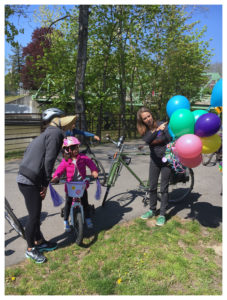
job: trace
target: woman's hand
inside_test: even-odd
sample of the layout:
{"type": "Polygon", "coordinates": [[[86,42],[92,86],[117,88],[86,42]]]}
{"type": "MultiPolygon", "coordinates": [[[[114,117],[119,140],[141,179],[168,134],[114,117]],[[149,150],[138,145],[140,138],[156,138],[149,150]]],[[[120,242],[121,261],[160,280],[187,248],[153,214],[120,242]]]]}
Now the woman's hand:
{"type": "Polygon", "coordinates": [[[96,179],[98,176],[98,172],[94,171],[90,174],[96,179]]]}
{"type": "Polygon", "coordinates": [[[163,123],[158,127],[156,131],[160,131],[159,130],[163,131],[165,128],[168,122],[165,122],[163,123]]]}
{"type": "Polygon", "coordinates": [[[40,195],[42,199],[43,201],[45,197],[47,192],[47,187],[42,187],[41,192],[40,190],[40,195]]]}

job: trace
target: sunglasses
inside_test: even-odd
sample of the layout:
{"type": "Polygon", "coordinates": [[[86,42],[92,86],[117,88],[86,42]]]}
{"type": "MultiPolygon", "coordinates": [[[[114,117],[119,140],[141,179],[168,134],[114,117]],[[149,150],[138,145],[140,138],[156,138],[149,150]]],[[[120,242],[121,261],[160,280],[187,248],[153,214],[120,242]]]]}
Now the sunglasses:
{"type": "Polygon", "coordinates": [[[79,148],[79,145],[71,145],[73,146],[64,147],[64,149],[67,153],[69,150],[74,151],[74,150],[79,148]]]}

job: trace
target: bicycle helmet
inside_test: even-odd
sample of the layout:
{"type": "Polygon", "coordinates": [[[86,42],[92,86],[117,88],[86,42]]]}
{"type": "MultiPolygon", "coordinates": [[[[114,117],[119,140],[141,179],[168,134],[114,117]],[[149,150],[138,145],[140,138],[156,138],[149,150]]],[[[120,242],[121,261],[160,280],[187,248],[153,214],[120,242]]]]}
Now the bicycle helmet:
{"type": "Polygon", "coordinates": [[[63,142],[63,146],[61,147],[65,148],[63,147],[68,147],[74,145],[80,145],[80,141],[75,137],[73,136],[69,136],[65,138],[64,138],[63,142]]]}
{"type": "Polygon", "coordinates": [[[60,117],[64,115],[64,112],[61,110],[57,108],[50,108],[46,109],[46,110],[42,112],[42,120],[48,122],[50,122],[53,118],[58,117],[60,117]]]}

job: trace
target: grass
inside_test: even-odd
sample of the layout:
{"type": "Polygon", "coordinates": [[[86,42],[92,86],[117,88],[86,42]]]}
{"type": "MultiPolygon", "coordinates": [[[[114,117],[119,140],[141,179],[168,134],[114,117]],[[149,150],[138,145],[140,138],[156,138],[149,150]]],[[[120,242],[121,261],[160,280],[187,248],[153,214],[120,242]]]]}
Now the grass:
{"type": "MultiPolygon", "coordinates": [[[[100,232],[97,241],[89,247],[80,247],[75,244],[45,254],[49,260],[45,264],[39,265],[27,260],[15,266],[6,268],[5,277],[5,295],[12,295],[222,295],[222,261],[221,252],[222,232],[220,228],[207,228],[202,226],[196,221],[186,221],[174,216],[162,227],[156,227],[154,220],[143,221],[139,219],[118,225],[109,230],[100,232]]],[[[83,243],[88,245],[92,238],[85,238],[83,243]]]]}
{"type": "Polygon", "coordinates": [[[18,95],[14,96],[6,96],[5,99],[5,103],[9,103],[10,102],[24,97],[26,95],[18,95]]]}
{"type": "Polygon", "coordinates": [[[5,153],[5,160],[8,161],[12,159],[19,159],[23,157],[24,151],[25,150],[22,150],[18,151],[13,151],[5,153]]]}

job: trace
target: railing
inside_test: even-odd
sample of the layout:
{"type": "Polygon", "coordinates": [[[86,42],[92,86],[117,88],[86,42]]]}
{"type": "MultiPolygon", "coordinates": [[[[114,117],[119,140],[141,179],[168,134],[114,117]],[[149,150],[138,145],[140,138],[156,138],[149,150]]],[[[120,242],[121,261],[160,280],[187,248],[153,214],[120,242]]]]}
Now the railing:
{"type": "MultiPolygon", "coordinates": [[[[43,131],[43,125],[41,119],[41,114],[5,114],[5,152],[20,151],[25,150],[28,144],[37,136],[43,131]]],[[[113,138],[117,138],[123,134],[127,137],[132,138],[137,138],[136,121],[136,114],[125,114],[124,116],[119,114],[104,115],[99,119],[97,115],[86,114],[87,126],[87,131],[91,132],[100,136],[100,138],[104,140],[106,133],[110,134],[113,138]]],[[[80,129],[82,128],[81,120],[81,116],[79,113],[77,128],[80,129]]]]}

